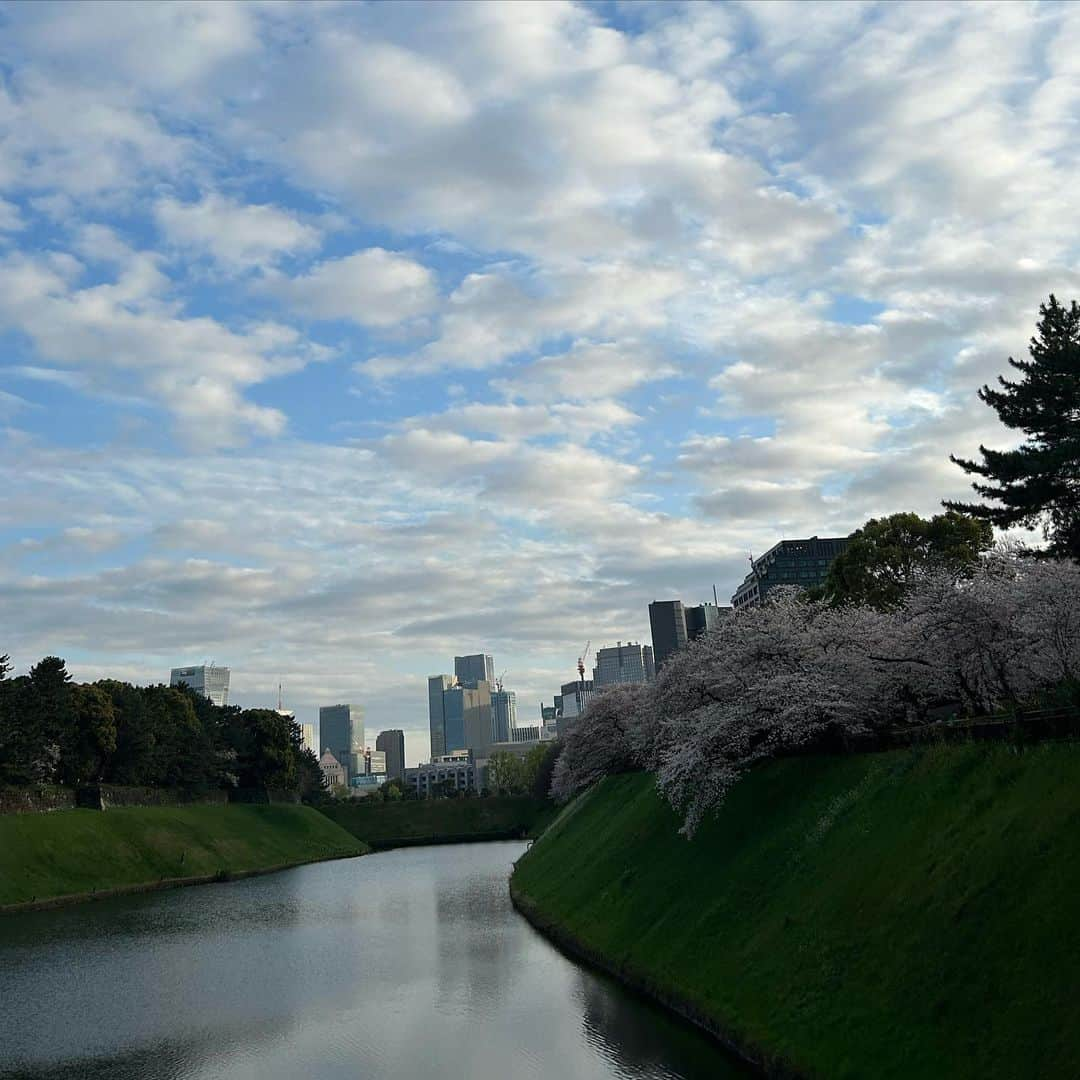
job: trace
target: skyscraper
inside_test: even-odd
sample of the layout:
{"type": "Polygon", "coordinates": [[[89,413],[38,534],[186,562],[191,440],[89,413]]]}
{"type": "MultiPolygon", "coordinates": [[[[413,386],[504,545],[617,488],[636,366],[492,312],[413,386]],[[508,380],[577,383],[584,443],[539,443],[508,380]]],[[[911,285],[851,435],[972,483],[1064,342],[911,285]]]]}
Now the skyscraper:
{"type": "Polygon", "coordinates": [[[429,712],[429,726],[432,760],[447,754],[446,739],[446,719],[444,705],[444,694],[453,684],[454,678],[444,674],[429,677],[428,682],[429,712]]]}
{"type": "Polygon", "coordinates": [[[722,608],[710,603],[686,607],[678,600],[668,601],[655,601],[648,605],[656,670],[660,670],[670,657],[690,641],[696,640],[715,627],[724,614],[731,614],[731,608],[722,608]]]}
{"type": "Polygon", "coordinates": [[[214,705],[223,706],[228,705],[228,698],[230,678],[230,668],[220,667],[211,664],[207,665],[171,668],[170,686],[177,686],[182,683],[209,699],[214,705]]]}
{"type": "Polygon", "coordinates": [[[596,655],[596,665],[594,669],[594,682],[597,689],[604,686],[652,681],[655,674],[652,648],[635,643],[624,643],[618,642],[616,647],[601,648],[596,655]]]}
{"type": "Polygon", "coordinates": [[[363,709],[349,704],[319,707],[320,742],[322,751],[329,749],[346,770],[347,778],[363,772],[364,736],[363,709]]]}
{"type": "Polygon", "coordinates": [[[398,729],[392,729],[379,733],[376,739],[376,749],[385,753],[386,769],[388,779],[398,778],[403,780],[405,767],[405,740],[403,731],[398,729]]]}
{"type": "Polygon", "coordinates": [[[516,696],[514,691],[499,689],[491,692],[492,726],[492,740],[496,742],[506,742],[512,740],[513,733],[517,726],[516,705],[516,696]]]}
{"type": "Polygon", "coordinates": [[[649,617],[656,668],[660,669],[670,656],[686,645],[688,638],[685,612],[681,600],[653,601],[649,606],[649,617]]]}
{"type": "Polygon", "coordinates": [[[488,748],[492,741],[491,692],[487,681],[479,681],[475,687],[454,686],[444,691],[443,696],[444,725],[446,753],[466,749],[472,750],[477,758],[486,757],[488,748]]]}
{"type": "Polygon", "coordinates": [[[455,679],[445,674],[429,677],[429,723],[432,759],[458,750],[473,749],[478,757],[483,757],[492,740],[492,697],[489,683],[485,680],[478,680],[472,685],[456,683],[455,679]]]}
{"type": "Polygon", "coordinates": [[[474,687],[481,681],[486,682],[490,686],[494,686],[495,682],[493,657],[486,654],[474,654],[465,656],[455,657],[455,677],[460,684],[467,687],[474,687]]]}

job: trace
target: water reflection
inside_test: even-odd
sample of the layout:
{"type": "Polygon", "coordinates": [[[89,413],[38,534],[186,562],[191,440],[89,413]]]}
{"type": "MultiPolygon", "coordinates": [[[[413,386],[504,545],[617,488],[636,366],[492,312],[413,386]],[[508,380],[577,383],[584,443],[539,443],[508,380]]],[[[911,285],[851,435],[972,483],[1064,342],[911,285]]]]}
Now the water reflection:
{"type": "Polygon", "coordinates": [[[421,1076],[469,1077],[686,1078],[735,1076],[734,1068],[706,1039],[562,957],[513,912],[505,880],[523,844],[507,843],[412,849],[302,868],[248,881],[132,897],[0,919],[0,1075],[4,1080],[78,1077],[129,1080],[291,1080],[299,1076],[414,1080],[421,1076]]]}

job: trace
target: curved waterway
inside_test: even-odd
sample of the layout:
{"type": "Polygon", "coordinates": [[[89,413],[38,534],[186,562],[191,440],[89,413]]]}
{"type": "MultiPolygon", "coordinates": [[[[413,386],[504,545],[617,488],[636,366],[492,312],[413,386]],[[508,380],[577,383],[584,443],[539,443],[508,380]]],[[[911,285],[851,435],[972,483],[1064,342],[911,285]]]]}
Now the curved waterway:
{"type": "Polygon", "coordinates": [[[378,1080],[546,1078],[675,1078],[721,1080],[742,1074],[707,1038],[601,976],[580,968],[548,944],[511,908],[507,877],[524,844],[509,842],[408,849],[305,867],[239,882],[106,900],[58,910],[0,917],[0,1077],[131,1080],[296,1080],[303,1077],[378,1080]]]}

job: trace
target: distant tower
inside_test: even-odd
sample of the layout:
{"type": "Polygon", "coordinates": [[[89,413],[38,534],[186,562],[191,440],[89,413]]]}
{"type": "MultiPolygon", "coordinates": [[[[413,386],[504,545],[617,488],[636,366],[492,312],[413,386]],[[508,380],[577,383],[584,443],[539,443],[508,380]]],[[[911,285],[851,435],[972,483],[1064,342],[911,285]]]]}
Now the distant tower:
{"type": "Polygon", "coordinates": [[[185,684],[191,689],[206,697],[215,705],[224,706],[228,704],[230,677],[230,669],[226,667],[219,667],[211,663],[198,666],[171,668],[170,687],[185,684]]]}
{"type": "Polygon", "coordinates": [[[351,776],[358,775],[363,771],[364,739],[364,715],[362,707],[346,704],[319,707],[319,736],[322,751],[329,749],[346,770],[346,782],[351,776]]]}
{"type": "Polygon", "coordinates": [[[398,778],[403,780],[405,767],[405,744],[404,731],[397,729],[390,729],[379,734],[376,739],[376,749],[385,753],[386,771],[388,779],[398,778]]]}

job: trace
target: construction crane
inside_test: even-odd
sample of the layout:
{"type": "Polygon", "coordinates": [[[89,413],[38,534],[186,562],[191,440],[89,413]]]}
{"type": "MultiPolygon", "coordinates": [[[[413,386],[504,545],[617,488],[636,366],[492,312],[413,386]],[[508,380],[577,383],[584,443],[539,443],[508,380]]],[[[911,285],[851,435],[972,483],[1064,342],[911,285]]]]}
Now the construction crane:
{"type": "Polygon", "coordinates": [[[591,638],[586,644],[581,654],[578,659],[577,668],[580,682],[584,684],[585,678],[585,664],[590,652],[591,644],[591,638]]]}
{"type": "Polygon", "coordinates": [[[503,680],[506,673],[506,668],[497,678],[495,682],[496,688],[500,694],[503,690],[503,680]]]}

